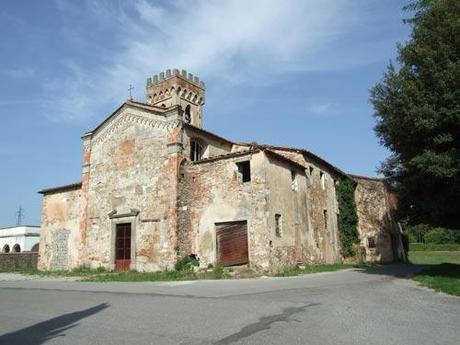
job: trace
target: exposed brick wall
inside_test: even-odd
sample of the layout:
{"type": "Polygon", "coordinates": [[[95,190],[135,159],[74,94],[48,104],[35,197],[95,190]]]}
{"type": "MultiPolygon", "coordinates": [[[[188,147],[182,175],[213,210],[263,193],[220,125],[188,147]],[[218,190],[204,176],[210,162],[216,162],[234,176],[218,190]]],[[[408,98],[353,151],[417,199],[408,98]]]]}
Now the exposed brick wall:
{"type": "Polygon", "coordinates": [[[0,270],[6,270],[22,268],[37,268],[38,254],[37,252],[23,252],[21,253],[0,253],[0,270]]]}

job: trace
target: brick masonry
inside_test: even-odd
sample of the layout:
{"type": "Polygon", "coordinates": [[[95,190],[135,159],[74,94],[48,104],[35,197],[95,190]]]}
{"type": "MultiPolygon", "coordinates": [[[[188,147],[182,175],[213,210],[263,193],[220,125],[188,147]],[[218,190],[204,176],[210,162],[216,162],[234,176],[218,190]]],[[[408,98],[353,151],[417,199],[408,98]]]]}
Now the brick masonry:
{"type": "Polygon", "coordinates": [[[24,269],[25,268],[37,268],[38,256],[38,252],[24,252],[20,253],[0,253],[0,270],[24,269]]]}

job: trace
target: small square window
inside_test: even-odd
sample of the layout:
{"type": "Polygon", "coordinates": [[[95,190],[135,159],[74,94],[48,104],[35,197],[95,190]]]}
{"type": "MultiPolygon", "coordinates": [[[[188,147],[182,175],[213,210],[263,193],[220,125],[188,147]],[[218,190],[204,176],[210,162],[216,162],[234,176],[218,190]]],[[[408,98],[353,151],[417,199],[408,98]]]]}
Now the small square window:
{"type": "Polygon", "coordinates": [[[240,174],[242,183],[243,182],[247,182],[251,181],[251,174],[250,165],[250,161],[246,161],[242,162],[236,163],[238,168],[238,173],[240,174]]]}
{"type": "Polygon", "coordinates": [[[371,236],[369,237],[367,237],[368,247],[369,248],[376,248],[376,246],[375,237],[371,236]]]}
{"type": "Polygon", "coordinates": [[[281,237],[282,235],[282,224],[281,215],[279,214],[275,214],[275,233],[277,237],[281,237]]]}
{"type": "Polygon", "coordinates": [[[201,144],[194,140],[192,140],[190,144],[190,159],[193,161],[197,161],[202,159],[203,153],[203,147],[201,144]]]}

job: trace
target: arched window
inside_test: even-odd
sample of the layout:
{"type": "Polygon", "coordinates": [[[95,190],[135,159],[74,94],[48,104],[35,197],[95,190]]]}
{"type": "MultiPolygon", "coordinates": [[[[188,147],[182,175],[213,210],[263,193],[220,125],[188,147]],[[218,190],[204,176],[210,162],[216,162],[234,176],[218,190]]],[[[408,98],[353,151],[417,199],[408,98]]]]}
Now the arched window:
{"type": "Polygon", "coordinates": [[[8,244],[4,245],[2,252],[3,250],[3,253],[8,253],[10,252],[10,248],[8,244]]]}
{"type": "Polygon", "coordinates": [[[184,112],[184,119],[186,123],[190,123],[191,121],[191,109],[190,105],[187,105],[184,112]]]}
{"type": "Polygon", "coordinates": [[[33,252],[38,252],[39,250],[39,243],[37,243],[34,245],[33,246],[30,251],[33,252]]]}
{"type": "Polygon", "coordinates": [[[17,253],[21,252],[21,248],[19,244],[15,244],[13,248],[13,252],[17,253]]]}
{"type": "Polygon", "coordinates": [[[193,161],[197,161],[202,159],[203,151],[203,146],[198,142],[194,140],[191,140],[190,147],[190,159],[193,161]]]}

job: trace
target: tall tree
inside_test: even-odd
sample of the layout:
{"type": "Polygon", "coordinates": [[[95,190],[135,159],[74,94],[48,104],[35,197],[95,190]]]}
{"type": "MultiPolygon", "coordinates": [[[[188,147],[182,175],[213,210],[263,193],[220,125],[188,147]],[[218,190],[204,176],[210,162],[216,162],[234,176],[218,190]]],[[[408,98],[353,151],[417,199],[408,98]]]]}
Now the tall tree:
{"type": "Polygon", "coordinates": [[[398,65],[390,63],[381,82],[372,88],[370,99],[374,107],[377,122],[375,130],[382,144],[392,152],[391,156],[382,163],[380,170],[395,186],[400,198],[400,212],[412,223],[423,223],[460,228],[460,29],[460,0],[420,0],[405,7],[415,15],[411,18],[405,21],[412,29],[410,38],[406,43],[398,45],[398,65]]]}

